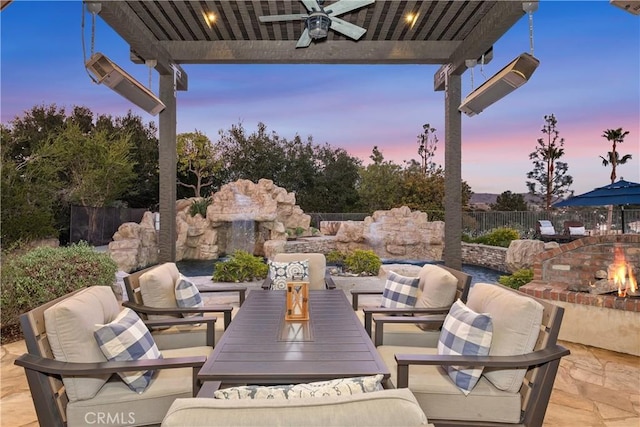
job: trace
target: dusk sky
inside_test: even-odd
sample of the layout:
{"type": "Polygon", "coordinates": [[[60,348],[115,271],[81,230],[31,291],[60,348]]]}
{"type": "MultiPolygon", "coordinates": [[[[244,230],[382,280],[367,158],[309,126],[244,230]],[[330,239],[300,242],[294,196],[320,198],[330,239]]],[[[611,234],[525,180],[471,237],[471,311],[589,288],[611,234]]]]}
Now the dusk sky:
{"type": "MultiPolygon", "coordinates": [[[[542,1],[534,17],[534,55],[542,62],[529,82],[475,117],[463,116],[462,143],[463,162],[462,175],[476,193],[526,192],[526,175],[533,167],[528,155],[535,149],[546,114],[556,114],[559,133],[565,141],[565,160],[574,179],[573,189],[577,195],[609,183],[610,168],[603,167],[600,157],[612,148],[602,135],[605,129],[622,127],[630,133],[618,149],[620,154],[633,154],[633,160],[618,168],[618,177],[640,183],[640,18],[602,1],[542,1]]],[[[432,124],[439,139],[436,162],[444,164],[444,92],[433,92],[433,78],[437,65],[182,65],[189,77],[189,91],[178,93],[178,132],[203,131],[215,143],[219,131],[241,121],[250,133],[260,121],[283,138],[313,136],[314,142],[340,147],[367,162],[373,146],[379,146],[386,159],[399,163],[417,157],[417,137],[424,123],[432,124]]],[[[1,37],[1,122],[5,124],[34,106],[55,104],[70,111],[74,105],[86,106],[97,114],[125,115],[129,109],[146,121],[158,121],[109,89],[92,83],[84,68],[82,44],[82,7],[80,1],[24,1],[15,1],[0,13],[1,37]]],[[[473,70],[476,87],[522,52],[529,52],[529,23],[525,15],[494,47],[494,61],[473,70]]],[[[105,54],[147,86],[149,79],[148,67],[129,62],[129,46],[98,17],[94,49],[105,54]]],[[[90,54],[90,15],[86,15],[85,41],[87,59],[90,54]]],[[[471,72],[463,74],[463,98],[471,91],[471,72]]],[[[158,74],[153,72],[152,91],[158,93],[158,74]]]]}

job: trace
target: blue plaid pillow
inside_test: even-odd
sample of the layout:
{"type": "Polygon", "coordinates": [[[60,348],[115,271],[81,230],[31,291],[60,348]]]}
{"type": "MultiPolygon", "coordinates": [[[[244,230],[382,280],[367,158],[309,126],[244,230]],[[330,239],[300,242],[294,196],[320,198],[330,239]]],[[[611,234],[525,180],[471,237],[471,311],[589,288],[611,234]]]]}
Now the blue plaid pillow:
{"type": "MultiPolygon", "coordinates": [[[[183,308],[202,307],[204,306],[202,298],[198,289],[192,282],[182,275],[180,275],[176,283],[175,294],[177,306],[183,308]]],[[[202,317],[204,313],[183,313],[183,317],[202,317]]]]}
{"type": "Polygon", "coordinates": [[[309,260],[304,260],[302,261],[280,262],[270,261],[268,262],[269,266],[269,275],[271,279],[271,290],[286,290],[287,281],[288,282],[294,279],[301,281],[309,281],[309,260]]]}
{"type": "MultiPolygon", "coordinates": [[[[125,307],[111,323],[104,325],[97,325],[94,336],[102,352],[109,361],[124,361],[150,359],[158,359],[162,357],[147,327],[135,312],[125,307]]],[[[145,371],[125,372],[118,373],[124,382],[135,392],[141,393],[148,387],[155,371],[149,370],[145,371]]]]}
{"type": "Polygon", "coordinates": [[[412,308],[416,306],[420,277],[405,277],[391,271],[389,271],[382,297],[381,307],[388,308],[412,308]]]}
{"type": "MultiPolygon", "coordinates": [[[[485,356],[489,354],[492,337],[492,320],[488,314],[478,314],[468,308],[459,298],[452,306],[443,324],[437,348],[439,355],[468,355],[485,356]]],[[[467,396],[478,382],[484,367],[446,366],[442,366],[456,385],[467,396]]]]}

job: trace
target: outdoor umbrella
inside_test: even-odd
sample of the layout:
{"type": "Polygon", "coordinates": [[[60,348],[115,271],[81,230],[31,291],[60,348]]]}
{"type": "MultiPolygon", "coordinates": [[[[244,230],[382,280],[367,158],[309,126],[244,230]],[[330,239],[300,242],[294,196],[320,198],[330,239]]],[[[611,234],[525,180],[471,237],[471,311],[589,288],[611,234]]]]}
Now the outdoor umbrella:
{"type": "MultiPolygon", "coordinates": [[[[617,182],[601,187],[595,189],[589,192],[579,195],[570,198],[553,204],[553,207],[590,206],[621,205],[619,206],[630,205],[640,205],[640,184],[627,181],[621,179],[617,182]]],[[[622,229],[625,230],[624,211],[622,208],[622,229]]]]}

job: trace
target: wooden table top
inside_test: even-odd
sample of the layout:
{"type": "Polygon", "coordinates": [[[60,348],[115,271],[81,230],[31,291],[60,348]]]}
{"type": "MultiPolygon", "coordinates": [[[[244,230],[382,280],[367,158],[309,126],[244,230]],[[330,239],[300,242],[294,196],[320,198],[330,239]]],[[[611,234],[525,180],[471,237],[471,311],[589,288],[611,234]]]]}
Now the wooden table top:
{"type": "Polygon", "coordinates": [[[309,291],[309,321],[293,323],[285,322],[285,291],[256,290],[250,292],[245,302],[197,375],[201,381],[221,381],[227,384],[287,384],[316,381],[338,378],[384,374],[386,379],[390,374],[343,292],[339,290],[309,291]]]}

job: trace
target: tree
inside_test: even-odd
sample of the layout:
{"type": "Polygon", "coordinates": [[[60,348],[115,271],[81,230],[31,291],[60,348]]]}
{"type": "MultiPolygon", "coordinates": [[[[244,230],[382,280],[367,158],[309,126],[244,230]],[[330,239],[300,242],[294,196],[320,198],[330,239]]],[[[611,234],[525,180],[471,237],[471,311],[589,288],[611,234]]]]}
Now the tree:
{"type": "Polygon", "coordinates": [[[423,125],[423,133],[417,136],[418,141],[418,151],[421,161],[420,165],[422,173],[426,175],[435,173],[437,165],[432,160],[437,149],[438,138],[435,134],[436,129],[432,127],[428,123],[423,125]]]}
{"type": "Polygon", "coordinates": [[[528,211],[528,206],[522,194],[514,193],[510,191],[506,191],[501,194],[497,196],[496,203],[490,205],[491,210],[496,211],[528,211]]]}
{"type": "Polygon", "coordinates": [[[195,197],[202,197],[202,191],[204,187],[209,187],[213,185],[213,176],[217,173],[220,168],[220,162],[216,156],[216,151],[213,145],[207,136],[196,129],[194,132],[177,134],[178,171],[195,177],[195,184],[193,184],[178,180],[178,184],[194,190],[195,197]]]}
{"type": "MultiPolygon", "coordinates": [[[[612,151],[607,152],[607,157],[600,156],[603,166],[607,167],[610,163],[611,169],[610,179],[612,184],[615,183],[617,177],[616,170],[618,165],[622,165],[632,158],[632,154],[627,154],[621,157],[617,151],[617,144],[624,142],[624,138],[629,134],[629,131],[625,131],[622,128],[610,129],[605,130],[602,136],[612,143],[612,151]]],[[[608,206],[607,227],[608,231],[611,227],[613,212],[613,205],[608,206]]]]}
{"type": "Polygon", "coordinates": [[[545,124],[541,130],[545,136],[537,140],[537,146],[534,152],[530,153],[529,158],[533,161],[534,169],[527,173],[527,178],[534,180],[526,182],[530,194],[540,197],[545,210],[550,210],[552,202],[568,193],[570,185],[573,183],[573,178],[567,174],[568,168],[568,163],[559,161],[564,155],[564,138],[560,138],[557,128],[557,121],[554,115],[544,116],[545,124]]]}
{"type": "Polygon", "coordinates": [[[358,190],[360,201],[364,209],[369,212],[390,209],[398,206],[400,199],[398,190],[402,181],[402,167],[390,161],[385,161],[382,152],[380,152],[377,146],[374,146],[370,157],[373,162],[360,170],[360,179],[358,190]]]}
{"type": "Polygon", "coordinates": [[[627,154],[621,157],[617,151],[617,144],[621,144],[629,133],[629,131],[625,131],[621,128],[616,129],[609,129],[605,130],[602,136],[612,143],[612,151],[607,152],[607,157],[600,156],[603,166],[611,165],[611,172],[610,177],[612,185],[615,182],[617,177],[616,170],[618,165],[622,165],[633,158],[631,154],[627,154]]]}

